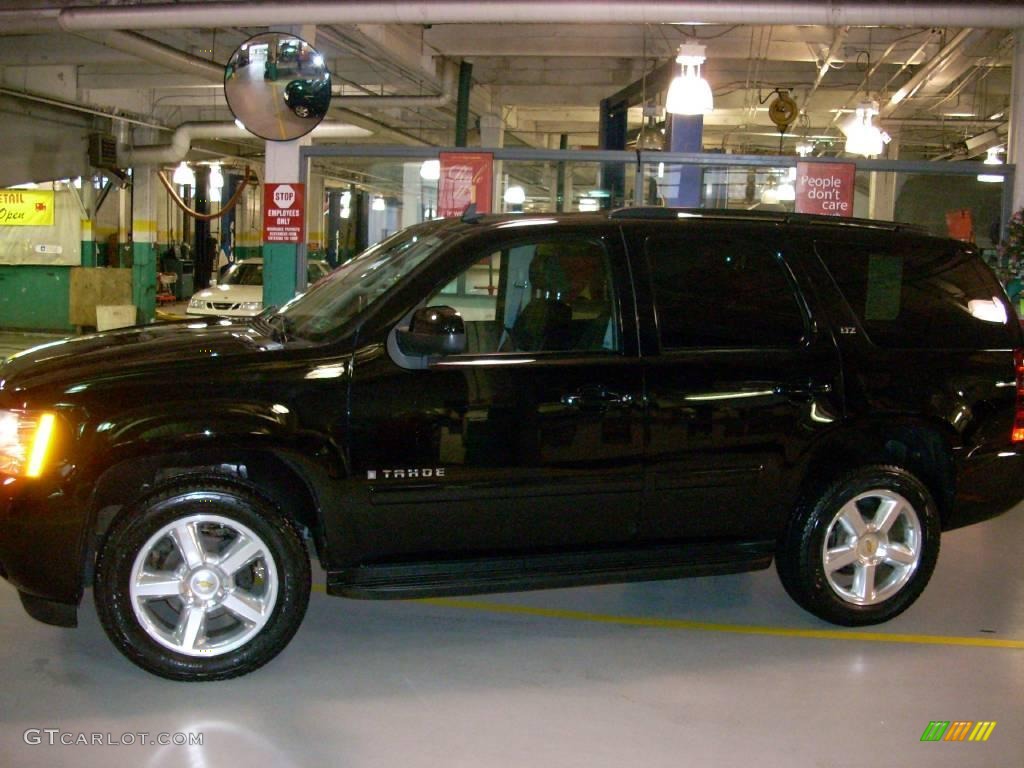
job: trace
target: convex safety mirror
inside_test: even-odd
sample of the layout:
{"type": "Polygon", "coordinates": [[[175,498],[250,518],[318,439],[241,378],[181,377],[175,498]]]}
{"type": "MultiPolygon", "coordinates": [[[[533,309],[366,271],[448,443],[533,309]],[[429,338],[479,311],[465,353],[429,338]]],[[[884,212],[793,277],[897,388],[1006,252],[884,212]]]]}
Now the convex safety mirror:
{"type": "Polygon", "coordinates": [[[321,54],[301,38],[286,33],[268,32],[249,38],[234,52],[225,68],[224,91],[228,105],[235,117],[250,132],[264,139],[275,141],[294,140],[310,132],[326,115],[330,105],[331,79],[321,54]]]}

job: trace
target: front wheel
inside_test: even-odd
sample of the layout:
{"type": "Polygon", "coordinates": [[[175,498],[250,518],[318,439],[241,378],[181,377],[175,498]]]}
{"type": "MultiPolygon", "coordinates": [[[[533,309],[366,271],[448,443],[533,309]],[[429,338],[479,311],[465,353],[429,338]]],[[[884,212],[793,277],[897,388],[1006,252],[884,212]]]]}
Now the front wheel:
{"type": "Polygon", "coordinates": [[[893,466],[866,466],[844,476],[798,509],[779,543],[776,559],[779,576],[788,593],[804,608],[831,623],[852,626],[885,622],[908,608],[925,589],[937,561],[940,543],[940,524],[935,504],[927,488],[911,473],[893,466]]]}
{"type": "Polygon", "coordinates": [[[165,678],[190,681],[224,679],[239,676],[262,666],[284,648],[299,626],[308,603],[311,577],[308,555],[299,533],[269,502],[250,489],[214,479],[191,479],[160,489],[114,522],[99,552],[94,596],[99,617],[107,634],[122,653],[139,666],[165,678]]]}

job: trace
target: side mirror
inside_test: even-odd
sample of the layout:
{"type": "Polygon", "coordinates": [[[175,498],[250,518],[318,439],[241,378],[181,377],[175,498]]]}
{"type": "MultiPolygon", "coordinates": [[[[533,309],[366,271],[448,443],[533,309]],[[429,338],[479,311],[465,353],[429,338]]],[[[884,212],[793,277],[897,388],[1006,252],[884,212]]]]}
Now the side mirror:
{"type": "Polygon", "coordinates": [[[396,341],[402,353],[412,356],[441,356],[463,353],[466,348],[466,338],[464,320],[454,308],[447,306],[434,306],[414,310],[408,329],[396,328],[396,341]]]}

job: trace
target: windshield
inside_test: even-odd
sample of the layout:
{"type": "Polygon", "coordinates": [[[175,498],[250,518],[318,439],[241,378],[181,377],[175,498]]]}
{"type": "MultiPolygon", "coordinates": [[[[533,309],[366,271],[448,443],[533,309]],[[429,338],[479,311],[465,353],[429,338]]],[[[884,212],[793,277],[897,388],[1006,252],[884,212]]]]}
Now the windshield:
{"type": "Polygon", "coordinates": [[[411,272],[437,249],[443,240],[432,232],[437,228],[438,222],[430,223],[404,230],[364,251],[349,262],[337,269],[308,292],[285,305],[277,314],[284,316],[289,334],[312,341],[320,341],[330,338],[349,321],[363,311],[411,272]]]}
{"type": "Polygon", "coordinates": [[[241,262],[233,265],[228,269],[220,282],[223,285],[242,285],[261,286],[263,283],[263,266],[261,263],[241,262]]]}

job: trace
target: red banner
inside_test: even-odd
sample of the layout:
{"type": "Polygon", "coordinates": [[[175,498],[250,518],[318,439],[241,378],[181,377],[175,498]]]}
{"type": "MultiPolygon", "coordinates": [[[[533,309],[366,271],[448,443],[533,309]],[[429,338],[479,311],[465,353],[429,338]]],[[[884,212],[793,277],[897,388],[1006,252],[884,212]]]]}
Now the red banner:
{"type": "Polygon", "coordinates": [[[299,183],[266,183],[264,187],[263,216],[263,243],[302,243],[304,228],[304,185],[299,183]]]}
{"type": "Polygon", "coordinates": [[[492,208],[493,169],[493,157],[492,153],[472,152],[443,152],[439,154],[440,162],[440,173],[437,215],[443,217],[460,216],[470,204],[475,203],[478,213],[490,213],[492,208]]]}
{"type": "Polygon", "coordinates": [[[796,200],[796,212],[846,217],[853,217],[854,199],[855,165],[851,163],[818,163],[798,162],[797,167],[796,200]]]}

